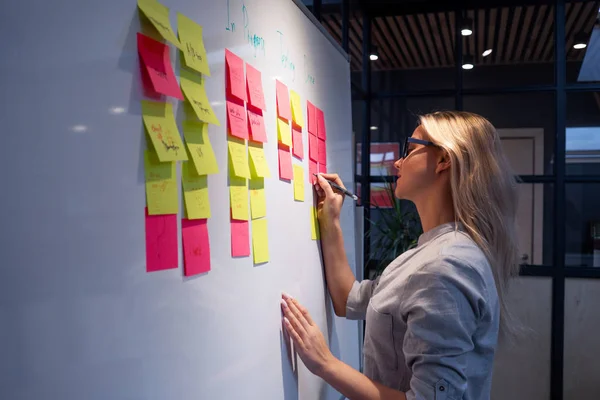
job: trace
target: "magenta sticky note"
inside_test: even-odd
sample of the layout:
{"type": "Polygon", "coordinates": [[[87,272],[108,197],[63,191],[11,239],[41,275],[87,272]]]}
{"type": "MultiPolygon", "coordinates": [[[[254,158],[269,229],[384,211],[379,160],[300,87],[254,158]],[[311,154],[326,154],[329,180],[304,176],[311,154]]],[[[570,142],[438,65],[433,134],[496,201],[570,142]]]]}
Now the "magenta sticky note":
{"type": "Polygon", "coordinates": [[[226,102],[227,108],[227,115],[229,131],[231,135],[243,139],[248,139],[248,126],[246,118],[246,110],[244,106],[242,101],[233,98],[229,98],[226,102]]]}
{"type": "Polygon", "coordinates": [[[263,116],[261,110],[248,106],[248,124],[250,131],[250,137],[252,141],[259,142],[267,142],[267,135],[263,116]]]}
{"type": "Polygon", "coordinates": [[[309,175],[308,173],[309,181],[312,185],[313,184],[316,182],[316,177],[313,175],[319,172],[318,170],[318,166],[317,162],[310,159],[309,160],[309,175]]]}
{"type": "Polygon", "coordinates": [[[316,110],[317,124],[317,134],[318,138],[325,140],[326,140],[327,137],[326,132],[325,119],[323,111],[317,108],[316,110]]]}
{"type": "Polygon", "coordinates": [[[315,135],[317,135],[318,131],[317,130],[317,124],[316,107],[309,101],[307,101],[307,109],[308,127],[307,129],[309,133],[311,133],[315,135]]]}
{"type": "Polygon", "coordinates": [[[326,141],[319,138],[318,141],[318,160],[319,164],[327,164],[326,143],[326,141]]]}
{"type": "Polygon", "coordinates": [[[231,245],[232,257],[245,257],[250,256],[250,246],[249,225],[249,221],[231,220],[231,245]]]}
{"type": "Polygon", "coordinates": [[[182,235],[184,258],[184,276],[191,276],[210,271],[211,267],[210,258],[210,247],[207,223],[207,219],[200,219],[194,220],[182,219],[182,235]]]}
{"type": "Polygon", "coordinates": [[[294,156],[302,160],[304,157],[304,153],[302,135],[302,128],[292,123],[292,151],[294,156]]]}
{"type": "Polygon", "coordinates": [[[142,34],[138,32],[137,37],[138,52],[147,72],[154,91],[156,92],[182,100],[184,99],[170,61],[169,49],[167,45],[142,34]]]}
{"type": "Polygon", "coordinates": [[[247,101],[246,92],[246,81],[244,75],[244,63],[242,59],[227,49],[225,50],[226,67],[226,90],[227,95],[231,95],[236,97],[242,101],[247,101]]]}
{"type": "Polygon", "coordinates": [[[279,173],[281,179],[289,180],[293,180],[293,170],[290,150],[284,147],[278,147],[279,167],[279,173]]]}
{"type": "Polygon", "coordinates": [[[327,168],[326,164],[323,164],[319,163],[318,166],[318,171],[319,173],[323,173],[326,174],[327,172],[327,168]]]}
{"type": "Polygon", "coordinates": [[[177,225],[177,214],[167,215],[148,215],[148,211],[146,207],[145,212],[146,246],[146,266],[147,272],[151,272],[169,269],[174,269],[178,267],[178,248],[177,225]]]}
{"type": "Polygon", "coordinates": [[[256,69],[249,64],[246,64],[246,76],[247,80],[248,100],[249,104],[253,106],[262,110],[266,110],[266,106],[265,102],[263,89],[262,84],[261,72],[256,69]]]}
{"type": "Polygon", "coordinates": [[[308,134],[309,144],[309,157],[311,160],[318,161],[318,137],[312,134],[308,134]]]}
{"type": "Polygon", "coordinates": [[[277,115],[282,118],[290,121],[292,120],[291,109],[289,94],[287,86],[278,80],[276,80],[276,93],[277,111],[277,115]]]}

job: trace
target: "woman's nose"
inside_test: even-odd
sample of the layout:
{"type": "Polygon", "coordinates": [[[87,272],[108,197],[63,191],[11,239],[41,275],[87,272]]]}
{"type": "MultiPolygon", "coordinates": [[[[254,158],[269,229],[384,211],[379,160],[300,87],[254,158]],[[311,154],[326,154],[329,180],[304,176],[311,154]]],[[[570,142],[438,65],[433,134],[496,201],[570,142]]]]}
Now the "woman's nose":
{"type": "Polygon", "coordinates": [[[400,169],[401,164],[403,159],[402,158],[398,159],[398,160],[394,162],[394,166],[396,169],[400,169]]]}

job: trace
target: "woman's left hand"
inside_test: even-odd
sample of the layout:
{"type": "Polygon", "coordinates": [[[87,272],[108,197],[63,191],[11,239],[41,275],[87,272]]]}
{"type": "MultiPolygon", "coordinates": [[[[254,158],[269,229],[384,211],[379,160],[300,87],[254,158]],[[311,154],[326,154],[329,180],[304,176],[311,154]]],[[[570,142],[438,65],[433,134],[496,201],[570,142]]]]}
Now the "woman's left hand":
{"type": "Polygon", "coordinates": [[[306,366],[313,374],[320,376],[327,367],[336,360],[329,349],[323,335],[312,319],[307,310],[294,299],[286,295],[282,295],[281,304],[284,316],[284,325],[287,331],[294,342],[295,349],[306,366]]]}

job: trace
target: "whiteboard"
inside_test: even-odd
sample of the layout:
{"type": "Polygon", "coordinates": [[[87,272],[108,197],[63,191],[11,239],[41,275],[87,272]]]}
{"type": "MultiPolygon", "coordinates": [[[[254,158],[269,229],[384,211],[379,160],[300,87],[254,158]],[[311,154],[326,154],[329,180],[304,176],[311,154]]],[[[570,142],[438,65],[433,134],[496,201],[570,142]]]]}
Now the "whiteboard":
{"type": "MultiPolygon", "coordinates": [[[[340,173],[346,186],[352,188],[350,71],[347,60],[294,2],[282,0],[163,0],[171,10],[171,24],[176,32],[176,12],[180,12],[202,25],[212,74],[206,81],[208,95],[222,127],[210,126],[209,134],[222,172],[207,178],[213,217],[208,221],[213,267],[208,274],[184,279],[180,239],[179,269],[145,273],[144,207],[145,203],[143,156],[145,141],[140,107],[141,93],[136,37],[141,25],[135,1],[30,0],[6,2],[0,14],[0,83],[2,135],[0,166],[3,173],[0,207],[0,394],[1,399],[286,399],[339,399],[339,395],[300,365],[296,375],[289,366],[281,338],[279,294],[284,290],[301,300],[325,334],[334,354],[357,369],[359,365],[358,323],[335,317],[327,294],[317,241],[310,240],[311,187],[306,184],[305,202],[294,202],[292,184],[278,180],[275,114],[275,78],[299,92],[304,105],[307,98],[325,112],[328,135],[328,169],[340,173]],[[264,147],[273,178],[266,179],[270,263],[254,266],[251,257],[233,259],[230,254],[229,203],[227,180],[224,56],[226,47],[261,71],[268,110],[264,115],[270,140],[264,147]],[[263,37],[264,49],[249,45],[248,34],[263,37]],[[225,29],[235,22],[236,31],[225,29]]],[[[343,230],[349,262],[355,271],[354,205],[346,200],[343,211],[343,230]]],[[[182,102],[172,100],[181,132],[182,102]]],[[[179,56],[171,45],[173,69],[179,72],[179,56]]],[[[309,151],[304,129],[305,156],[309,151]]],[[[308,173],[307,156],[302,165],[308,173]]]]}

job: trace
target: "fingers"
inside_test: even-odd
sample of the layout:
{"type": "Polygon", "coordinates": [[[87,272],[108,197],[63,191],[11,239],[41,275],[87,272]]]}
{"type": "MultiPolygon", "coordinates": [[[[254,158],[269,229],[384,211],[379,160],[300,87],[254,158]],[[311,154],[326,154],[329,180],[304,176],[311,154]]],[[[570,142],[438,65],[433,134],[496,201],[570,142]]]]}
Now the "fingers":
{"type": "Polygon", "coordinates": [[[310,326],[311,326],[315,325],[307,309],[294,299],[290,299],[296,307],[300,312],[306,321],[310,326]]]}
{"type": "MultiPolygon", "coordinates": [[[[303,328],[307,331],[309,330],[312,324],[306,319],[305,314],[300,310],[299,305],[299,303],[294,299],[291,298],[287,299],[287,304],[289,308],[297,320],[302,324],[303,328]]],[[[304,309],[307,315],[309,313],[304,309]]]]}
{"type": "MultiPolygon", "coordinates": [[[[282,299],[281,304],[284,315],[287,319],[296,332],[301,336],[306,335],[305,322],[301,321],[298,317],[299,312],[297,313],[294,312],[286,301],[282,299]]],[[[304,319],[300,314],[300,318],[301,316],[303,321],[304,319]]]]}
{"type": "Polygon", "coordinates": [[[317,184],[320,188],[324,194],[325,197],[330,197],[334,195],[334,193],[333,189],[329,184],[326,179],[322,177],[320,173],[317,176],[317,184]]]}
{"type": "Polygon", "coordinates": [[[341,179],[338,174],[317,174],[323,177],[327,180],[332,181],[341,187],[345,189],[346,189],[341,179]]]}
{"type": "Polygon", "coordinates": [[[303,346],[303,342],[300,336],[296,331],[293,325],[287,317],[284,317],[284,325],[286,329],[291,338],[297,345],[302,346],[303,346]]]}

